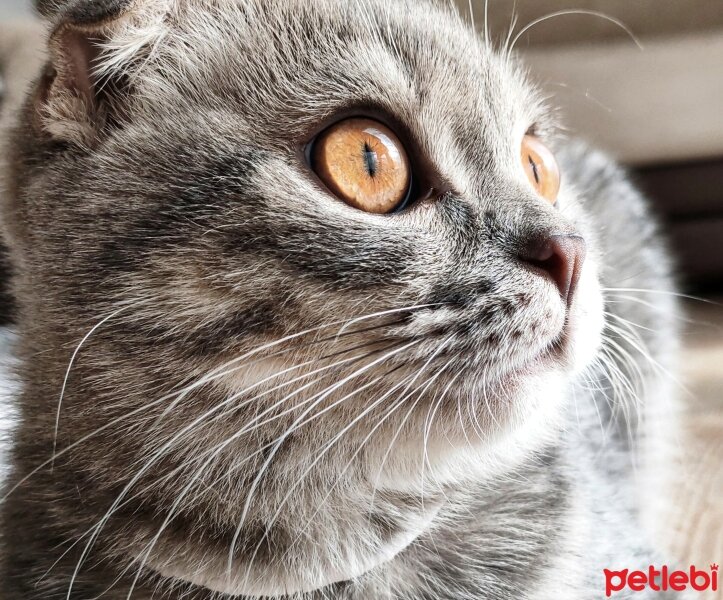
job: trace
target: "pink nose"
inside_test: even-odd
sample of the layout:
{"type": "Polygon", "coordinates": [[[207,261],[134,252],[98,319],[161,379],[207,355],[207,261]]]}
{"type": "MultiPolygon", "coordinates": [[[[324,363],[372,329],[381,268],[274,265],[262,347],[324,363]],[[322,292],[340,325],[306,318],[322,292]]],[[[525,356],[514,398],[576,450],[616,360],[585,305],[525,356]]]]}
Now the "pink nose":
{"type": "Polygon", "coordinates": [[[582,237],[574,235],[550,235],[530,242],[520,253],[520,258],[540,271],[545,275],[550,277],[557,287],[563,300],[568,306],[571,304],[580,275],[586,252],[586,244],[582,237]]]}

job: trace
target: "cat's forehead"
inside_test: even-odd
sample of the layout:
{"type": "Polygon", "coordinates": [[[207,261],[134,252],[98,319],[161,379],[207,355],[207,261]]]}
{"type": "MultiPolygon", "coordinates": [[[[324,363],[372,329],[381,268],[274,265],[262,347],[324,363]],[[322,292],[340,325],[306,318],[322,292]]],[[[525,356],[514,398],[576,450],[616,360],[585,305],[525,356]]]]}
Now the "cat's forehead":
{"type": "Polygon", "coordinates": [[[183,74],[174,80],[186,102],[215,102],[236,113],[256,135],[258,144],[303,138],[340,113],[351,110],[377,110],[404,125],[433,160],[442,147],[447,154],[454,148],[460,161],[482,151],[506,149],[509,139],[545,116],[538,98],[510,55],[493,50],[471,26],[448,8],[425,2],[366,0],[323,0],[314,2],[258,0],[223,2],[219,0],[190,0],[177,10],[175,23],[159,48],[158,68],[162,75],[183,74]]]}

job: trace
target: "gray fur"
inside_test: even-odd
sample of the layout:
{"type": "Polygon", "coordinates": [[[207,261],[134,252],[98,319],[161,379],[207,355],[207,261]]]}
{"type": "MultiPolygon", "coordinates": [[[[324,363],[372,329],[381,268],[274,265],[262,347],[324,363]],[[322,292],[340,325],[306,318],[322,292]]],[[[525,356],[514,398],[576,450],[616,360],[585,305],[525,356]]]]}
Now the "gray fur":
{"type": "Polygon", "coordinates": [[[641,568],[664,559],[638,509],[671,442],[670,384],[651,362],[672,368],[676,337],[668,260],[644,201],[608,159],[559,136],[553,118],[513,55],[491,48],[445,7],[399,1],[141,0],[43,9],[54,25],[49,45],[51,65],[28,96],[8,143],[2,215],[15,275],[21,367],[20,421],[2,511],[0,591],[4,600],[115,599],[258,597],[317,599],[581,599],[603,597],[603,568],[641,568]],[[413,151],[422,181],[437,191],[433,198],[395,215],[368,215],[341,203],[322,188],[303,160],[303,146],[341,114],[369,114],[389,121],[413,151]],[[589,251],[574,304],[566,311],[552,283],[517,258],[525,244],[551,233],[583,235],[589,251]],[[519,139],[530,128],[557,149],[565,182],[556,209],[533,194],[519,167],[519,139]],[[63,52],[67,33],[81,32],[100,42],[90,104],[77,94],[63,52]],[[626,292],[609,288],[651,289],[661,293],[626,292]],[[210,379],[224,364],[236,370],[210,379]],[[633,462],[650,479],[635,478],[633,462]]]}

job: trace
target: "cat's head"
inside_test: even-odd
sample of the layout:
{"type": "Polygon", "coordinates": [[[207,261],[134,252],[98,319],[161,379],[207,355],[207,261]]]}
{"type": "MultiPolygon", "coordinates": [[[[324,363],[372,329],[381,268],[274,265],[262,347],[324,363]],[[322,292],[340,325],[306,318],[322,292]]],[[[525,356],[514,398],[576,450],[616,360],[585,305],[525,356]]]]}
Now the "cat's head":
{"type": "MultiPolygon", "coordinates": [[[[343,470],[356,489],[416,495],[425,484],[434,490],[512,465],[553,433],[568,381],[591,361],[598,344],[602,313],[594,244],[574,188],[562,169],[558,193],[553,150],[563,147],[549,110],[511,55],[494,50],[461,19],[444,9],[415,2],[142,0],[117,4],[111,17],[72,8],[60,15],[50,43],[51,62],[24,114],[32,129],[11,168],[13,224],[9,234],[19,273],[17,286],[32,350],[52,350],[42,361],[46,436],[53,437],[56,403],[71,355],[86,334],[67,377],[58,429],[58,450],[90,434],[68,466],[100,474],[107,471],[164,515],[171,509],[197,526],[200,513],[231,535],[217,542],[220,560],[194,578],[215,590],[275,592],[262,584],[219,583],[236,523],[247,521],[258,531],[275,518],[294,532],[293,521],[278,499],[293,505],[302,523],[313,512],[311,486],[330,486],[343,470]]],[[[146,559],[163,573],[192,579],[193,545],[163,535],[146,559]]],[[[304,589],[336,578],[331,568],[301,578],[286,566],[286,589],[304,589]]],[[[139,557],[158,527],[133,529],[139,557]]],[[[239,524],[237,555],[250,547],[239,524]]],[[[359,570],[374,561],[360,549],[359,570]]]]}

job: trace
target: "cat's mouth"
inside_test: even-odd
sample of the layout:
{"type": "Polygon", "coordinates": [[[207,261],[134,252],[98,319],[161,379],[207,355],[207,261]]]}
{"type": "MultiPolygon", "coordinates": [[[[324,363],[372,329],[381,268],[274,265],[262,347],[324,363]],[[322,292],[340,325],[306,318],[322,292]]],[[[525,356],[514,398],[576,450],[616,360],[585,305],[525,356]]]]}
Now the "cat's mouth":
{"type": "Polygon", "coordinates": [[[564,323],[561,330],[541,353],[543,359],[566,362],[572,358],[570,356],[573,345],[573,340],[576,329],[574,316],[569,309],[566,313],[564,323]]]}
{"type": "Polygon", "coordinates": [[[587,364],[598,346],[602,320],[599,296],[596,287],[582,292],[584,298],[564,307],[550,303],[546,313],[550,318],[543,319],[522,315],[515,324],[506,324],[506,332],[484,332],[468,343],[464,342],[457,348],[451,348],[442,353],[442,358],[456,353],[473,372],[484,370],[488,377],[503,387],[527,377],[543,374],[554,370],[569,373],[578,371],[587,364]]]}
{"type": "Polygon", "coordinates": [[[527,364],[517,370],[524,372],[528,369],[537,370],[556,367],[567,368],[573,368],[575,363],[575,350],[578,345],[578,339],[580,335],[579,318],[574,304],[565,309],[563,324],[557,333],[552,336],[550,340],[527,364]]]}
{"type": "Polygon", "coordinates": [[[511,387],[515,387],[518,382],[527,378],[537,376],[555,370],[563,370],[571,367],[573,359],[572,351],[573,345],[570,332],[567,326],[545,346],[526,360],[512,367],[498,379],[500,387],[507,389],[511,387]]]}

